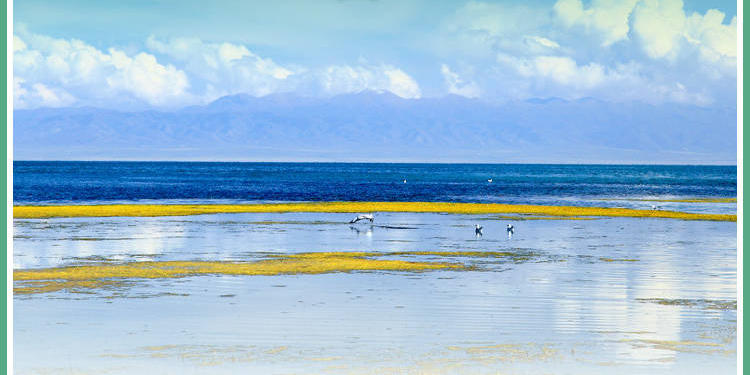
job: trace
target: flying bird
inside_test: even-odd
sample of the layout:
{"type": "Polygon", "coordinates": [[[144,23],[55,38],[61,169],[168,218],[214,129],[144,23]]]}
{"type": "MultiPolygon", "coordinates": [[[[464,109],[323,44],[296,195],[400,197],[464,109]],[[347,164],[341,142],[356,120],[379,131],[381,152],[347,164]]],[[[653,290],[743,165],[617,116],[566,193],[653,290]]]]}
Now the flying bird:
{"type": "Polygon", "coordinates": [[[374,216],[371,214],[361,214],[356,217],[349,222],[351,224],[355,223],[361,220],[369,220],[371,224],[374,220],[374,216]]]}
{"type": "Polygon", "coordinates": [[[493,179],[488,179],[487,181],[490,183],[494,182],[493,181],[493,179]]]}

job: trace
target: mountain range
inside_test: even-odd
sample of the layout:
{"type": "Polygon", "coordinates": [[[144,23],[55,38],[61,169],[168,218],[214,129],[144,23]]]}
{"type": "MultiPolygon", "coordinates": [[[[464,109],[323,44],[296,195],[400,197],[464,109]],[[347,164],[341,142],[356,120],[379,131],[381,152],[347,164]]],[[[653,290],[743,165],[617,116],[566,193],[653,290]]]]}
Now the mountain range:
{"type": "Polygon", "coordinates": [[[404,99],[390,93],[366,91],[327,98],[300,97],[294,94],[276,94],[258,97],[243,94],[223,97],[203,106],[194,106],[172,111],[147,110],[134,112],[86,107],[14,110],[13,134],[14,160],[170,160],[394,162],[563,163],[728,164],[736,164],[737,125],[736,108],[707,108],[683,104],[611,103],[586,98],[574,101],[552,98],[497,103],[451,95],[440,98],[404,99]]]}

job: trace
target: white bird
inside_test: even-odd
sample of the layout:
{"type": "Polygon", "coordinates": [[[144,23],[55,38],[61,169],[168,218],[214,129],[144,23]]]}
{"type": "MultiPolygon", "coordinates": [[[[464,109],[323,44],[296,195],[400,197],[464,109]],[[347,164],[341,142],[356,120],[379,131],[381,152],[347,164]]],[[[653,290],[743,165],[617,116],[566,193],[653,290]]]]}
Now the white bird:
{"type": "Polygon", "coordinates": [[[651,205],[651,209],[654,210],[661,210],[662,208],[662,206],[659,206],[651,205]]]}
{"type": "Polygon", "coordinates": [[[488,179],[487,181],[490,183],[494,182],[493,181],[493,179],[488,179]]]}
{"type": "Polygon", "coordinates": [[[407,180],[405,179],[404,178],[403,183],[407,183],[407,180]]]}
{"type": "Polygon", "coordinates": [[[348,223],[355,223],[361,220],[368,220],[372,223],[374,220],[374,216],[371,214],[363,214],[359,215],[348,223]]]}
{"type": "Polygon", "coordinates": [[[477,236],[481,236],[482,234],[482,226],[478,225],[475,225],[475,233],[477,236]]]}

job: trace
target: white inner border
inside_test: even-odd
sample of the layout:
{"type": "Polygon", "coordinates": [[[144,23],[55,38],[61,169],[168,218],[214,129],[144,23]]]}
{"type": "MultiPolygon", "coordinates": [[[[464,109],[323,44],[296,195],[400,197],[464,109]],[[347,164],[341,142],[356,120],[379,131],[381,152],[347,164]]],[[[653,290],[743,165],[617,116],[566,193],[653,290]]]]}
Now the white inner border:
{"type": "Polygon", "coordinates": [[[7,334],[6,339],[7,354],[6,358],[7,368],[7,374],[13,374],[13,296],[12,292],[13,278],[13,253],[12,249],[13,241],[12,195],[13,177],[12,169],[13,167],[13,110],[13,44],[13,1],[7,1],[7,33],[6,42],[7,64],[6,69],[7,83],[7,88],[6,107],[7,111],[6,134],[7,138],[6,173],[6,200],[7,204],[6,211],[7,232],[6,245],[6,267],[7,325],[6,330],[7,334]]]}

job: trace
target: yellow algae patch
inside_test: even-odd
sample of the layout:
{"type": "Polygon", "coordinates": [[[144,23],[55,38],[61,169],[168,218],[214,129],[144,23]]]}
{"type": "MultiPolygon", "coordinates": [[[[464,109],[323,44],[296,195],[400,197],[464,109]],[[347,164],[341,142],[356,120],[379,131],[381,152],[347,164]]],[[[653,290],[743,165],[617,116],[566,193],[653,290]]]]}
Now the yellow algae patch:
{"type": "Polygon", "coordinates": [[[660,305],[675,306],[700,307],[710,310],[737,310],[737,301],[719,300],[697,299],[676,299],[654,298],[636,298],[636,300],[643,302],[652,302],[660,305]]]}
{"type": "Polygon", "coordinates": [[[605,262],[636,262],[639,260],[635,259],[617,259],[601,257],[598,259],[605,262]]]}
{"type": "Polygon", "coordinates": [[[619,342],[626,342],[638,347],[639,345],[641,347],[649,345],[656,349],[666,350],[678,352],[697,353],[709,354],[722,351],[721,349],[717,349],[723,346],[722,344],[705,342],[700,342],[685,340],[687,341],[656,340],[648,339],[624,339],[619,342]]]}
{"type": "Polygon", "coordinates": [[[465,347],[450,346],[446,349],[454,351],[462,351],[471,356],[474,360],[478,360],[483,362],[492,361],[515,362],[523,362],[546,361],[554,358],[558,356],[558,351],[548,344],[523,343],[521,344],[502,344],[481,346],[465,347]]]}
{"type": "Polygon", "coordinates": [[[382,255],[424,255],[460,257],[515,257],[521,255],[528,255],[530,254],[512,252],[494,251],[404,251],[398,252],[382,253],[382,255]]]}
{"type": "Polygon", "coordinates": [[[286,346],[280,346],[282,347],[275,348],[270,350],[265,353],[267,354],[273,354],[281,352],[286,350],[289,348],[286,346]]]}
{"type": "Polygon", "coordinates": [[[466,269],[465,265],[442,262],[418,262],[398,260],[384,260],[367,258],[383,253],[341,253],[307,253],[279,256],[272,259],[250,262],[194,261],[158,261],[73,266],[43,269],[15,270],[12,277],[18,284],[14,289],[14,294],[24,294],[50,292],[64,289],[73,290],[80,288],[98,288],[113,285],[117,280],[139,278],[149,279],[160,278],[176,278],[189,276],[218,274],[227,275],[266,275],[297,274],[317,274],[337,272],[370,271],[421,271],[445,269],[466,269]]]}
{"type": "Polygon", "coordinates": [[[13,293],[17,295],[24,294],[43,293],[64,290],[68,290],[75,293],[88,293],[88,290],[98,288],[114,288],[126,286],[128,283],[122,281],[108,280],[35,280],[25,282],[22,287],[14,287],[13,293]]]}
{"type": "Polygon", "coordinates": [[[622,208],[529,205],[432,202],[317,202],[313,203],[302,203],[211,205],[84,205],[62,206],[14,206],[13,211],[14,218],[84,217],[102,217],[125,216],[149,217],[158,216],[178,216],[223,213],[269,213],[302,212],[352,213],[365,212],[407,212],[463,214],[533,214],[551,216],[577,217],[584,216],[668,218],[691,220],[736,221],[736,215],[722,214],[705,214],[658,210],[646,210],[622,208]]]}

